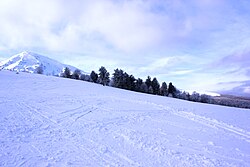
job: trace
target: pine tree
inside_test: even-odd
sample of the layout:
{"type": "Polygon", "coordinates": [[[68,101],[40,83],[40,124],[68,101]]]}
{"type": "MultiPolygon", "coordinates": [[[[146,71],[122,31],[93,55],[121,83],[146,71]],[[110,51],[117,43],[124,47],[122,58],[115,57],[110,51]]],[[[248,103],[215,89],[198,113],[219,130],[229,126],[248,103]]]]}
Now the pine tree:
{"type": "Polygon", "coordinates": [[[212,97],[209,95],[203,94],[201,95],[200,96],[200,101],[203,103],[212,103],[212,97]]]}
{"type": "Polygon", "coordinates": [[[80,80],[87,81],[87,82],[91,82],[92,81],[90,77],[90,75],[82,74],[80,76],[80,80]]]}
{"type": "Polygon", "coordinates": [[[123,70],[119,69],[121,70],[118,69],[115,69],[114,71],[112,81],[113,79],[112,86],[119,88],[124,88],[124,74],[123,70]]]}
{"type": "Polygon", "coordinates": [[[146,93],[148,93],[148,88],[146,84],[145,83],[144,81],[140,87],[141,92],[146,93]]]}
{"type": "Polygon", "coordinates": [[[123,84],[122,83],[122,88],[125,89],[129,90],[129,76],[126,72],[123,74],[122,82],[123,84]]]}
{"type": "Polygon", "coordinates": [[[129,75],[128,80],[128,86],[129,90],[130,90],[134,91],[135,89],[135,82],[136,80],[133,75],[129,75]]]}
{"type": "Polygon", "coordinates": [[[133,75],[130,75],[125,72],[123,76],[123,87],[121,88],[125,89],[130,90],[135,90],[135,79],[133,75]]]}
{"type": "Polygon", "coordinates": [[[67,78],[71,78],[71,72],[69,68],[67,66],[64,70],[63,75],[63,77],[67,78]]]}
{"type": "Polygon", "coordinates": [[[153,89],[151,85],[148,89],[148,92],[149,94],[153,94],[153,89]]]}
{"type": "Polygon", "coordinates": [[[90,77],[92,81],[92,82],[97,83],[98,75],[99,74],[95,73],[95,71],[92,71],[90,75],[90,77]]]}
{"type": "Polygon", "coordinates": [[[141,88],[143,83],[143,80],[139,78],[135,81],[135,91],[139,92],[143,92],[141,88]]]}
{"type": "Polygon", "coordinates": [[[153,94],[158,95],[160,92],[160,87],[159,83],[156,78],[153,78],[152,83],[153,94]]]}
{"type": "Polygon", "coordinates": [[[200,102],[200,94],[194,91],[190,97],[190,101],[199,102],[200,102]]]}
{"type": "Polygon", "coordinates": [[[177,98],[185,100],[189,100],[189,96],[188,98],[189,94],[190,93],[188,93],[184,91],[185,92],[180,92],[177,96],[177,98]]]}
{"type": "Polygon", "coordinates": [[[104,86],[108,85],[110,81],[109,76],[109,72],[107,72],[106,68],[102,66],[99,70],[99,72],[98,83],[102,84],[104,86]]]}
{"type": "Polygon", "coordinates": [[[146,86],[147,84],[148,90],[151,85],[152,87],[152,84],[151,77],[149,75],[145,82],[146,86]]]}
{"type": "Polygon", "coordinates": [[[171,81],[169,84],[168,93],[168,97],[170,95],[174,97],[176,97],[176,89],[173,85],[171,81]]]}
{"type": "Polygon", "coordinates": [[[37,70],[35,70],[37,74],[43,74],[44,70],[44,68],[43,64],[41,64],[35,69],[37,70]]]}
{"type": "Polygon", "coordinates": [[[165,96],[167,96],[168,93],[167,86],[166,82],[163,82],[161,87],[160,90],[160,95],[165,96]]]}
{"type": "Polygon", "coordinates": [[[81,71],[78,69],[77,69],[73,72],[72,77],[72,79],[76,79],[76,80],[80,79],[81,71]]]}

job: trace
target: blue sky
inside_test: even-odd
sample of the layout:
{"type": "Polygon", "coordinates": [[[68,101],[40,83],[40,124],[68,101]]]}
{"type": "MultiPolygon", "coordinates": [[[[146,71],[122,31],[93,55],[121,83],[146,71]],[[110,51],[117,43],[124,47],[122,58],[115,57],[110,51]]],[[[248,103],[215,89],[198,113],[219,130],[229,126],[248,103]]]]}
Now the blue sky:
{"type": "MultiPolygon", "coordinates": [[[[188,90],[228,90],[246,83],[250,78],[250,1],[246,0],[80,0],[0,0],[0,60],[4,59],[25,50],[36,52],[87,71],[96,70],[103,65],[112,73],[115,68],[120,68],[131,74],[144,79],[148,76],[157,77],[159,81],[173,82],[177,87],[188,90]]],[[[243,91],[250,94],[250,86],[245,86],[243,91]]]]}

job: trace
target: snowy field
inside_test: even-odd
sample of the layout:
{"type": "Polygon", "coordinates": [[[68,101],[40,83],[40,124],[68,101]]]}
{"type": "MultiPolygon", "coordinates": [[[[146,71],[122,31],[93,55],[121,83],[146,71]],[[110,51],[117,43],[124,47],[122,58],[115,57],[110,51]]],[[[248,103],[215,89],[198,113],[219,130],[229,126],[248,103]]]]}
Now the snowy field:
{"type": "Polygon", "coordinates": [[[237,167],[244,166],[250,166],[250,110],[196,103],[170,98],[136,93],[86,82],[40,75],[23,73],[17,74],[13,72],[0,71],[0,166],[71,166],[171,166],[190,167],[213,166],[237,167]]]}

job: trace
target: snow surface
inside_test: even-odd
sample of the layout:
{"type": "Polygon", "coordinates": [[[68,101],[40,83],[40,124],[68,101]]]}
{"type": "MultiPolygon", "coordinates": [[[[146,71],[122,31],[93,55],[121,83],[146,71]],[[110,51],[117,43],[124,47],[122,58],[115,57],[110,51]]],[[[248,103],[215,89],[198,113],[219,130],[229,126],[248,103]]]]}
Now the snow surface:
{"type": "Polygon", "coordinates": [[[70,68],[71,70],[72,71],[73,71],[78,68],[69,65],[63,64],[55,60],[49,58],[45,56],[40,55],[32,52],[24,51],[9,58],[0,62],[0,69],[3,69],[17,71],[23,71],[31,73],[36,73],[36,70],[41,64],[43,69],[43,74],[48,75],[57,75],[66,67],[70,68]]]}
{"type": "Polygon", "coordinates": [[[170,98],[137,93],[86,82],[48,76],[24,73],[16,74],[12,72],[1,70],[0,76],[0,166],[172,166],[190,166],[194,167],[209,166],[224,166],[229,167],[250,166],[250,110],[196,103],[170,98]]]}

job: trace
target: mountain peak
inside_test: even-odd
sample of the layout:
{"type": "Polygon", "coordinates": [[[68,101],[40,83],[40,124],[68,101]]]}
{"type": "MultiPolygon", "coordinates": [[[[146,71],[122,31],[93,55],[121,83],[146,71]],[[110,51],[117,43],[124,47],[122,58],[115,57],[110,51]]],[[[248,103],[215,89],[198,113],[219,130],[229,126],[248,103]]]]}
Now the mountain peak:
{"type": "Polygon", "coordinates": [[[29,60],[29,61],[33,59],[37,59],[34,57],[34,53],[26,51],[22,51],[24,52],[19,53],[15,55],[14,55],[7,60],[12,60],[16,58],[16,59],[20,59],[20,61],[22,61],[29,60]]]}
{"type": "Polygon", "coordinates": [[[24,51],[20,53],[19,54],[25,55],[33,53],[29,51],[28,51],[24,51]]]}
{"type": "Polygon", "coordinates": [[[57,61],[47,57],[33,52],[27,51],[23,51],[5,60],[0,62],[0,69],[12,70],[13,71],[20,71],[32,73],[36,73],[37,68],[41,65],[43,69],[43,73],[46,75],[57,75],[66,67],[68,67],[73,71],[78,68],[69,65],[63,64],[57,61]]]}
{"type": "Polygon", "coordinates": [[[17,56],[21,57],[24,57],[33,55],[35,53],[28,51],[23,51],[17,54],[12,56],[13,57],[19,57],[17,56]]]}

